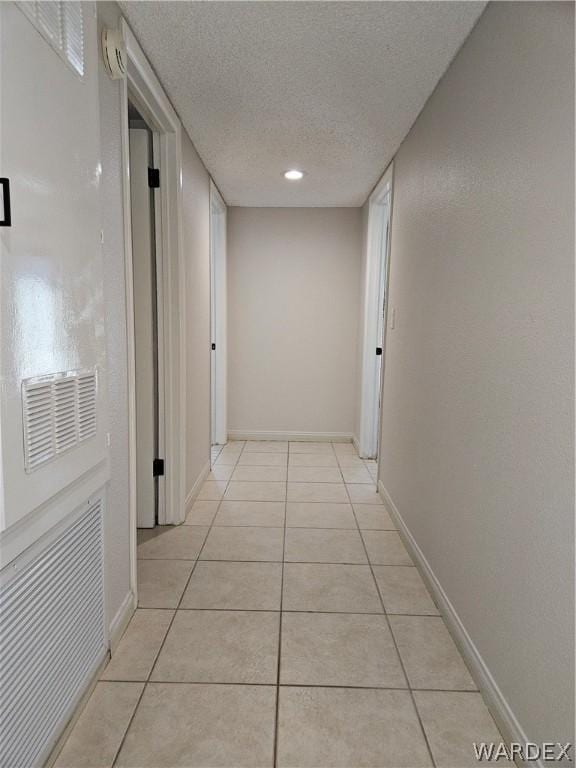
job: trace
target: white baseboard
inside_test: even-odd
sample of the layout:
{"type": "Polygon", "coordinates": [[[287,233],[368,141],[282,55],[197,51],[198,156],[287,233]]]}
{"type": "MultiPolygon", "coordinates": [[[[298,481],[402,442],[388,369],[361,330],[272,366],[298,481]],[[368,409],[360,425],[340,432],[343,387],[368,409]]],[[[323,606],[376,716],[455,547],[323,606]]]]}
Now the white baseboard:
{"type": "Polygon", "coordinates": [[[109,647],[112,654],[114,652],[129,623],[136,608],[136,602],[134,593],[130,590],[126,596],[111,623],[109,629],[108,640],[109,638],[109,647]]]}
{"type": "MultiPolygon", "coordinates": [[[[396,524],[402,539],[432,594],[454,640],[461,652],[489,709],[495,720],[506,743],[515,742],[523,744],[528,743],[528,738],[478,650],[433,570],[402,517],[394,502],[380,480],[378,486],[379,492],[396,524]]],[[[539,760],[529,763],[536,768],[544,768],[543,763],[539,760]]]]}
{"type": "Polygon", "coordinates": [[[187,495],[185,501],[185,514],[187,515],[199,492],[211,469],[210,460],[203,467],[199,475],[192,488],[187,495]]]}
{"type": "Polygon", "coordinates": [[[360,447],[359,438],[355,435],[357,434],[353,434],[352,438],[352,442],[358,454],[359,456],[360,454],[360,447]]]}
{"type": "Polygon", "coordinates": [[[351,442],[353,438],[352,433],[330,432],[309,432],[287,431],[239,430],[229,430],[228,435],[231,440],[260,440],[283,441],[301,441],[324,442],[351,442]]]}

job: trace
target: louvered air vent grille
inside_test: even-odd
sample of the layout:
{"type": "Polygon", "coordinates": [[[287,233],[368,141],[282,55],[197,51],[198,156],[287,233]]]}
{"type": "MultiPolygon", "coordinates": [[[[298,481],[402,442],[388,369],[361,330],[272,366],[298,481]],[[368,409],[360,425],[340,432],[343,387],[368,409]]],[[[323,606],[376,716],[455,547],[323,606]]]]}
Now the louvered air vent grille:
{"type": "Polygon", "coordinates": [[[35,558],[18,568],[11,563],[0,576],[9,576],[0,587],[0,658],[0,765],[6,768],[35,768],[43,763],[86,685],[105,652],[103,580],[102,499],[97,499],[57,538],[43,548],[35,558]]]}
{"type": "Polygon", "coordinates": [[[60,0],[22,0],[18,5],[42,35],[52,46],[61,58],[71,66],[81,77],[84,73],[84,43],[83,2],[60,0]]]}
{"type": "Polygon", "coordinates": [[[27,472],[31,472],[82,442],[94,436],[97,430],[97,378],[95,372],[72,372],[23,381],[22,387],[25,466],[27,472]]]}

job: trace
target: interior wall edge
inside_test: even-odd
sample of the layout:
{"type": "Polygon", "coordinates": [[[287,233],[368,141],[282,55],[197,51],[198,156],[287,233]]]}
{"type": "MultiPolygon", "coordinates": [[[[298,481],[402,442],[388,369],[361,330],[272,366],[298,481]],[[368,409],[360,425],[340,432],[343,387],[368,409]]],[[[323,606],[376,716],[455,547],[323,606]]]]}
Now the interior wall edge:
{"type": "Polygon", "coordinates": [[[109,625],[108,631],[110,652],[113,654],[119,643],[137,607],[137,601],[135,593],[130,589],[127,593],[121,605],[109,625]]]}
{"type": "MultiPolygon", "coordinates": [[[[431,594],[454,641],[462,654],[477,685],[506,743],[528,744],[529,739],[509,703],[502,692],[484,659],[466,628],[456,609],[419,545],[383,482],[378,480],[378,489],[387,509],[396,525],[401,538],[431,594]]],[[[536,768],[544,768],[543,762],[539,759],[532,762],[536,768]]]]}
{"type": "Polygon", "coordinates": [[[210,461],[207,461],[187,495],[185,501],[185,514],[189,512],[192,505],[196,499],[204,482],[207,478],[211,469],[211,465],[210,461]]]}

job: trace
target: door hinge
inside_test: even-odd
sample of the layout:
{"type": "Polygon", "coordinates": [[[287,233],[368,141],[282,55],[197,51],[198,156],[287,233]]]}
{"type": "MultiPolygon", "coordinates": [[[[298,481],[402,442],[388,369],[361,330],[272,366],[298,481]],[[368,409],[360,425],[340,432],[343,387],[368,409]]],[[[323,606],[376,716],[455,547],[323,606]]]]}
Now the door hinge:
{"type": "Polygon", "coordinates": [[[153,168],[148,168],[148,186],[151,188],[160,188],[160,173],[159,169],[153,168]]]}
{"type": "Polygon", "coordinates": [[[376,350],[376,355],[378,356],[382,355],[382,347],[377,347],[376,350]]]}
{"type": "Polygon", "coordinates": [[[156,477],[160,476],[164,476],[164,459],[157,458],[153,460],[153,476],[156,477]]]}

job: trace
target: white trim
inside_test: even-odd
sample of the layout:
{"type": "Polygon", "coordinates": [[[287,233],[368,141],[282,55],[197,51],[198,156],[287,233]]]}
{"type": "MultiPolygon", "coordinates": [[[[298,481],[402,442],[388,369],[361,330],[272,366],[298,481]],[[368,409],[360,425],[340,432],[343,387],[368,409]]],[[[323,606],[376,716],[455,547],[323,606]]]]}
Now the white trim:
{"type": "Polygon", "coordinates": [[[185,511],[187,515],[192,505],[196,499],[201,488],[204,482],[208,476],[211,470],[211,466],[210,461],[206,462],[192,488],[188,494],[185,501],[185,511]]]}
{"type": "Polygon", "coordinates": [[[362,325],[362,361],[361,365],[359,443],[358,452],[362,458],[376,458],[379,446],[379,400],[384,369],[384,356],[386,329],[387,301],[389,268],[391,217],[393,186],[393,163],[391,163],[369,198],[368,203],[369,207],[366,237],[366,266],[363,290],[364,294],[362,325]],[[383,352],[380,360],[375,354],[376,346],[381,346],[383,352]],[[385,225],[386,243],[384,248],[382,238],[385,225]]]}
{"type": "Polygon", "coordinates": [[[156,145],[161,176],[160,215],[162,225],[157,233],[157,259],[160,263],[162,296],[159,305],[162,317],[158,327],[164,331],[158,341],[158,354],[162,354],[165,379],[159,390],[165,397],[159,412],[164,412],[163,434],[166,461],[165,498],[159,508],[161,523],[176,524],[184,521],[184,486],[185,430],[181,426],[186,423],[185,402],[185,330],[183,309],[185,296],[184,266],[182,242],[182,169],[181,124],[126,21],[122,18],[121,27],[127,54],[127,76],[121,86],[121,120],[122,142],[123,197],[127,326],[129,451],[129,493],[131,589],[137,600],[136,552],[136,428],[133,295],[130,204],[128,96],[135,99],[150,127],[159,134],[156,145]]]}
{"type": "Polygon", "coordinates": [[[352,442],[353,438],[352,433],[328,432],[308,432],[286,431],[269,431],[247,430],[229,430],[228,434],[229,440],[256,440],[289,441],[334,442],[352,442]]]}
{"type": "MultiPolygon", "coordinates": [[[[525,745],[529,740],[472,639],[425,556],[382,482],[378,481],[378,489],[396,525],[400,535],[430,591],[439,609],[454,640],[461,652],[481,693],[497,724],[506,743],[517,742],[525,745]]],[[[544,768],[543,763],[539,760],[534,762],[535,768],[544,768]]]]}
{"type": "Polygon", "coordinates": [[[352,436],[352,442],[358,454],[360,455],[360,446],[358,437],[354,433],[352,436]]]}
{"type": "Polygon", "coordinates": [[[109,626],[108,633],[108,643],[111,654],[114,654],[119,642],[123,635],[130,621],[137,606],[136,600],[132,591],[129,591],[125,597],[121,605],[109,626]]]}
{"type": "Polygon", "coordinates": [[[226,238],[227,206],[213,181],[210,179],[210,267],[211,289],[211,342],[217,346],[211,353],[211,443],[224,445],[227,441],[227,242],[226,238]]]}

